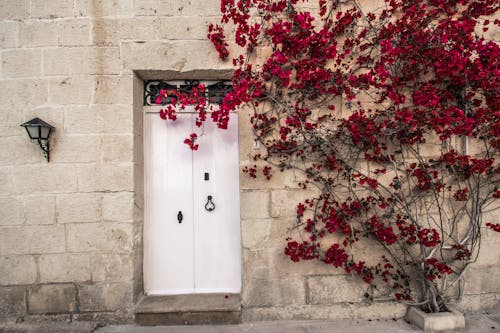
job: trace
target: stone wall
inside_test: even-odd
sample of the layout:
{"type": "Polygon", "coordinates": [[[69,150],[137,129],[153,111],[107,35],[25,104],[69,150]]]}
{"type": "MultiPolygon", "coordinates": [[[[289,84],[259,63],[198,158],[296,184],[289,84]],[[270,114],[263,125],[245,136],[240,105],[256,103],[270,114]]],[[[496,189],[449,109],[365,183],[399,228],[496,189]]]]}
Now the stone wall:
{"type": "MultiPolygon", "coordinates": [[[[134,305],[142,293],[142,79],[217,79],[228,77],[230,65],[219,61],[216,53],[206,40],[206,24],[217,19],[220,0],[51,0],[1,0],[0,8],[0,212],[0,316],[89,319],[97,319],[105,322],[132,321],[134,305]],[[20,124],[34,117],[39,117],[56,127],[52,140],[51,162],[47,163],[37,145],[30,142],[20,124]]],[[[384,317],[402,316],[404,306],[387,301],[370,305],[363,302],[363,286],[335,270],[313,263],[291,263],[283,254],[284,240],[293,221],[294,205],[305,194],[295,186],[294,174],[275,174],[270,182],[251,180],[241,175],[241,208],[243,273],[242,320],[307,318],[384,317]]],[[[500,238],[487,233],[483,247],[483,255],[470,274],[462,308],[474,310],[496,304],[500,294],[498,253],[500,238]]],[[[243,109],[240,117],[240,156],[242,166],[249,164],[253,141],[246,125],[248,113],[243,109]]]]}

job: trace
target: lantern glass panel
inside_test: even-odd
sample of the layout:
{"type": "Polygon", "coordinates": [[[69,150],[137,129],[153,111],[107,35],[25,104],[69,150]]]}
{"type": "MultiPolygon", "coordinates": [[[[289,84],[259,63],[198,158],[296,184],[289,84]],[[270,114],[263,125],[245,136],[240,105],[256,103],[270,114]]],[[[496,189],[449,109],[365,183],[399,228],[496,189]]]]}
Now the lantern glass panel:
{"type": "Polygon", "coordinates": [[[26,128],[30,137],[30,139],[38,139],[40,136],[40,130],[39,132],[40,127],[36,126],[27,126],[26,128]]]}
{"type": "Polygon", "coordinates": [[[49,137],[51,130],[51,128],[49,127],[41,127],[40,139],[47,140],[49,137]]]}

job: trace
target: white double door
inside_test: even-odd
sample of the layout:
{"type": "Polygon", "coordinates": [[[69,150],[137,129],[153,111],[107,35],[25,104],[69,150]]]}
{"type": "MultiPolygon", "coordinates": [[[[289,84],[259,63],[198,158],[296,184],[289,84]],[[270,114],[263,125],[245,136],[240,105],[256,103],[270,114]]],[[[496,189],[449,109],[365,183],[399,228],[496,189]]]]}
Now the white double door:
{"type": "Polygon", "coordinates": [[[146,294],[155,295],[226,292],[231,293],[239,293],[241,289],[241,248],[239,202],[239,173],[237,115],[232,115],[228,130],[219,130],[209,118],[202,128],[194,127],[195,114],[178,114],[178,118],[175,122],[162,120],[157,113],[144,113],[145,212],[144,231],[144,286],[146,294]],[[192,132],[197,133],[200,147],[198,151],[192,151],[182,141],[192,132]]]}

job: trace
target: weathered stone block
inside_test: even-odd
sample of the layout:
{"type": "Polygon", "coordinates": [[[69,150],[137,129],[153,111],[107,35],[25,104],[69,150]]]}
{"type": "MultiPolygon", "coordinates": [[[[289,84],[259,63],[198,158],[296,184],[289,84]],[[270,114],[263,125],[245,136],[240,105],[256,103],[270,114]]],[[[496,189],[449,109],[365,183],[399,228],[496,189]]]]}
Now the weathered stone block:
{"type": "Polygon", "coordinates": [[[74,108],[65,111],[65,121],[64,128],[66,132],[74,134],[99,134],[103,133],[116,134],[131,133],[133,127],[132,120],[133,116],[131,108],[129,107],[117,105],[94,105],[89,108],[74,108]]]}
{"type": "Polygon", "coordinates": [[[384,302],[362,303],[357,303],[349,304],[351,317],[361,319],[375,320],[380,319],[387,319],[402,318],[406,313],[408,306],[402,303],[394,301],[382,301],[384,302]]]}
{"type": "Polygon", "coordinates": [[[161,18],[159,26],[159,39],[180,40],[206,40],[208,32],[208,24],[217,20],[213,17],[191,16],[188,17],[184,16],[173,16],[161,18]]]}
{"type": "MultiPolygon", "coordinates": [[[[254,137],[252,126],[248,126],[250,120],[253,115],[254,111],[249,107],[243,106],[238,111],[239,154],[239,158],[241,162],[242,167],[247,166],[251,166],[257,163],[253,159],[254,155],[265,153],[261,144],[255,142],[255,135],[254,137]]],[[[245,180],[243,175],[239,177],[242,185],[242,188],[246,188],[248,183],[253,183],[254,180],[258,180],[247,176],[245,180]],[[245,187],[243,185],[245,181],[245,187]]],[[[258,186],[264,181],[260,180],[256,186],[258,186]]],[[[265,177],[260,177],[263,179],[265,177]]]]}
{"type": "Polygon", "coordinates": [[[108,46],[113,45],[115,46],[120,44],[119,29],[119,19],[99,19],[93,21],[91,33],[92,41],[93,44],[101,46],[108,46]]]}
{"type": "Polygon", "coordinates": [[[157,15],[157,13],[159,6],[159,0],[138,0],[134,2],[134,12],[135,16],[153,16],[157,15]]]}
{"type": "Polygon", "coordinates": [[[79,47],[75,48],[64,48],[48,49],[44,50],[44,71],[45,75],[60,75],[83,74],[118,74],[121,68],[120,61],[120,53],[118,48],[98,47],[79,47]]]}
{"type": "Polygon", "coordinates": [[[57,23],[52,21],[25,21],[20,23],[19,28],[19,45],[23,47],[35,47],[50,46],[54,46],[58,45],[58,34],[57,23]]]}
{"type": "Polygon", "coordinates": [[[76,192],[77,186],[76,171],[74,167],[66,165],[44,164],[45,165],[24,166],[20,166],[10,172],[10,177],[13,177],[13,186],[10,190],[15,193],[24,193],[33,194],[51,192],[57,192],[61,193],[68,192],[76,192]]]}
{"type": "MultiPolygon", "coordinates": [[[[253,250],[243,249],[243,253],[242,258],[244,270],[243,271],[243,281],[248,281],[252,279],[259,279],[268,280],[272,278],[272,273],[269,267],[273,267],[273,253],[272,249],[266,249],[261,249],[253,250]]],[[[245,289],[246,287],[242,288],[245,289]]]]}
{"type": "Polygon", "coordinates": [[[132,77],[128,76],[98,76],[96,78],[94,92],[94,104],[132,104],[132,77]]]}
{"type": "Polygon", "coordinates": [[[91,259],[88,254],[53,254],[49,255],[44,255],[40,256],[39,261],[40,282],[44,283],[63,282],[80,282],[89,281],[91,277],[90,272],[90,265],[91,259]]]}
{"type": "Polygon", "coordinates": [[[131,41],[122,43],[123,64],[126,69],[156,70],[159,68],[166,70],[180,71],[209,70],[216,72],[218,70],[231,69],[231,62],[224,62],[219,60],[218,55],[213,46],[209,41],[198,41],[179,41],[165,42],[153,41],[139,42],[131,41]]]}
{"type": "Polygon", "coordinates": [[[11,177],[10,178],[11,168],[9,167],[0,167],[0,187],[2,188],[5,195],[8,195],[13,192],[13,190],[15,187],[14,183],[11,177]]]}
{"type": "Polygon", "coordinates": [[[79,48],[66,48],[48,49],[44,50],[44,73],[47,75],[59,75],[90,74],[92,71],[91,65],[93,61],[88,57],[90,56],[88,48],[81,47],[79,48]]]}
{"type": "Polygon", "coordinates": [[[45,224],[53,224],[55,221],[55,197],[51,195],[35,195],[33,196],[26,196],[24,199],[24,210],[25,220],[27,224],[34,224],[38,225],[45,224]]]}
{"type": "Polygon", "coordinates": [[[264,219],[269,217],[269,192],[265,191],[244,191],[240,193],[241,211],[241,219],[264,219]]]}
{"type": "Polygon", "coordinates": [[[0,197],[0,212],[3,212],[0,216],[0,226],[18,225],[24,223],[24,215],[23,210],[22,203],[20,199],[15,197],[0,197]]]}
{"type": "Polygon", "coordinates": [[[105,17],[128,16],[133,16],[133,0],[122,0],[118,1],[100,0],[75,0],[75,12],[77,16],[92,17],[105,17]]]}
{"type": "Polygon", "coordinates": [[[56,143],[58,147],[51,152],[51,162],[60,163],[60,162],[67,163],[83,163],[96,162],[100,160],[101,148],[100,135],[66,135],[60,137],[56,143]]]}
{"type": "Polygon", "coordinates": [[[0,146],[4,148],[0,152],[0,165],[17,165],[38,163],[42,162],[43,156],[38,145],[32,144],[26,134],[21,132],[22,136],[18,136],[0,137],[0,146]]]}
{"type": "Polygon", "coordinates": [[[480,294],[478,295],[464,295],[460,301],[457,305],[457,309],[464,312],[476,312],[482,310],[488,309],[497,308],[500,300],[500,294],[480,294]]]}
{"type": "Polygon", "coordinates": [[[73,0],[52,0],[49,2],[42,0],[31,0],[31,18],[40,18],[49,19],[65,17],[73,17],[73,0]]]}
{"type": "MultiPolygon", "coordinates": [[[[257,178],[252,178],[247,174],[242,172],[240,175],[240,189],[247,190],[255,189],[253,190],[272,189],[299,189],[297,183],[304,178],[297,172],[291,170],[287,170],[283,172],[275,168],[271,168],[271,179],[267,180],[262,173],[262,169],[266,164],[259,164],[258,169],[257,178]]],[[[251,167],[256,164],[253,160],[252,161],[239,163],[242,169],[246,166],[251,167]]],[[[251,145],[252,143],[244,138],[243,138],[240,131],[240,138],[249,142],[243,143],[240,141],[240,153],[241,151],[241,146],[245,144],[251,145]]],[[[244,157],[240,154],[240,159],[244,157]]]]}
{"type": "Polygon", "coordinates": [[[132,248],[132,224],[108,223],[87,223],[83,224],[67,224],[68,236],[68,250],[71,252],[82,252],[99,251],[117,253],[128,253],[132,248]]]}
{"type": "Polygon", "coordinates": [[[106,193],[103,195],[102,212],[102,219],[105,221],[128,222],[133,222],[134,204],[134,192],[119,192],[117,193],[106,193]]]}
{"type": "Polygon", "coordinates": [[[220,15],[220,0],[209,0],[187,1],[183,1],[181,2],[165,0],[160,0],[159,3],[158,13],[161,15],[170,16],[215,16],[220,15]]]}
{"type": "MultiPolygon", "coordinates": [[[[22,111],[23,107],[16,106],[14,109],[12,106],[4,105],[0,105],[0,132],[2,137],[17,136],[21,134],[19,124],[24,123],[25,119],[22,111]]],[[[0,96],[0,100],[7,100],[1,96],[0,96]]],[[[4,86],[1,84],[0,82],[0,86],[4,86]]],[[[26,119],[28,120],[31,118],[26,119]]],[[[26,135],[26,133],[23,134],[26,135]]]]}
{"type": "Polygon", "coordinates": [[[134,139],[133,135],[129,134],[122,135],[107,135],[101,136],[101,145],[100,149],[101,157],[101,161],[106,163],[115,162],[132,162],[134,159],[133,152],[134,154],[134,139]]]}
{"type": "MultiPolygon", "coordinates": [[[[481,247],[479,256],[475,264],[481,267],[492,265],[498,265],[500,262],[499,249],[500,245],[500,241],[497,233],[491,231],[494,235],[488,239],[489,238],[484,236],[487,236],[490,231],[486,231],[483,233],[483,239],[486,238],[486,240],[481,241],[481,247]]],[[[473,266],[469,269],[474,269],[473,266]]]]}
{"type": "Polygon", "coordinates": [[[58,223],[88,222],[95,222],[100,220],[101,216],[101,193],[73,193],[71,194],[58,195],[56,198],[57,216],[58,223]]]}
{"type": "Polygon", "coordinates": [[[132,287],[131,283],[100,283],[96,284],[82,284],[78,286],[80,306],[80,311],[109,311],[121,309],[125,309],[128,307],[132,306],[132,287]]]}
{"type": "Polygon", "coordinates": [[[249,248],[253,249],[263,247],[268,243],[268,239],[270,234],[271,229],[271,225],[273,221],[269,219],[251,219],[249,220],[242,220],[241,222],[242,244],[244,248],[249,248]]]}
{"type": "Polygon", "coordinates": [[[291,278],[271,279],[251,279],[244,284],[242,299],[242,303],[244,307],[266,306],[277,306],[290,305],[305,304],[305,290],[304,279],[300,277],[295,277],[291,278]]]}
{"type": "MultiPolygon", "coordinates": [[[[35,282],[37,277],[37,270],[35,261],[34,257],[30,256],[17,256],[4,256],[0,257],[0,285],[11,285],[30,284],[35,282]]],[[[0,230],[2,232],[4,230],[0,230]]]]}
{"type": "Polygon", "coordinates": [[[500,293],[500,285],[498,281],[500,281],[500,266],[496,265],[486,266],[482,266],[475,264],[470,266],[465,275],[464,280],[465,284],[464,291],[465,294],[498,293],[500,293]]]}
{"type": "Polygon", "coordinates": [[[72,284],[52,284],[50,285],[40,285],[31,287],[28,291],[28,310],[30,314],[44,313],[51,314],[68,312],[72,312],[76,311],[76,287],[72,284]]]}
{"type": "Polygon", "coordinates": [[[296,217],[297,213],[297,204],[303,202],[307,198],[315,197],[313,190],[304,190],[299,189],[295,190],[275,190],[271,192],[271,217],[296,217]]]}
{"type": "Polygon", "coordinates": [[[156,39],[158,28],[158,20],[154,18],[144,18],[102,19],[94,21],[92,31],[92,36],[93,44],[100,45],[120,45],[121,41],[126,40],[149,40],[156,39]]]}
{"type": "Polygon", "coordinates": [[[30,0],[2,0],[0,3],[0,20],[10,19],[11,20],[21,20],[26,18],[29,16],[30,4],[30,0]]]}
{"type": "Polygon", "coordinates": [[[63,78],[53,79],[49,81],[49,100],[50,102],[62,105],[73,104],[81,104],[88,105],[91,100],[93,84],[91,76],[73,76],[63,78]]]}
{"type": "Polygon", "coordinates": [[[2,73],[4,77],[9,78],[32,77],[41,76],[42,63],[41,50],[31,50],[15,49],[17,50],[5,51],[2,54],[2,73]]]}
{"type": "Polygon", "coordinates": [[[132,281],[134,277],[133,274],[133,263],[130,255],[98,254],[100,255],[92,255],[91,266],[91,277],[92,281],[115,282],[132,281]]]}
{"type": "Polygon", "coordinates": [[[54,225],[48,225],[46,226],[36,226],[8,227],[2,228],[0,234],[0,254],[4,255],[15,254],[32,254],[55,253],[64,252],[65,246],[65,239],[64,226],[54,225]]]}
{"type": "Polygon", "coordinates": [[[313,276],[307,278],[308,302],[310,304],[328,304],[344,302],[357,302],[361,301],[367,285],[365,286],[363,281],[354,278],[350,276],[342,275],[332,275],[330,276],[313,276]]]}
{"type": "Polygon", "coordinates": [[[24,287],[0,287],[0,316],[5,315],[22,315],[26,313],[26,291],[24,287]]]}
{"type": "Polygon", "coordinates": [[[91,41],[90,33],[91,29],[91,24],[89,19],[73,19],[69,20],[60,21],[58,27],[59,31],[59,46],[85,46],[90,45],[91,41]]]}
{"type": "Polygon", "coordinates": [[[133,191],[133,165],[129,162],[128,164],[112,165],[94,165],[82,166],[78,168],[78,178],[79,182],[78,184],[79,190],[83,192],[98,191],[133,191]]]}
{"type": "Polygon", "coordinates": [[[6,108],[12,108],[8,111],[11,112],[13,108],[17,109],[29,107],[31,106],[44,104],[47,102],[48,92],[48,84],[46,80],[36,79],[21,79],[19,80],[4,80],[0,81],[0,91],[3,91],[0,95],[0,105],[6,108]],[[20,91],[22,92],[23,98],[19,98],[20,91]]]}
{"type": "Polygon", "coordinates": [[[323,306],[312,306],[296,305],[276,307],[260,307],[244,308],[242,314],[242,322],[253,321],[263,321],[286,320],[301,320],[334,319],[341,319],[350,317],[351,308],[342,304],[333,304],[335,305],[323,306]]]}

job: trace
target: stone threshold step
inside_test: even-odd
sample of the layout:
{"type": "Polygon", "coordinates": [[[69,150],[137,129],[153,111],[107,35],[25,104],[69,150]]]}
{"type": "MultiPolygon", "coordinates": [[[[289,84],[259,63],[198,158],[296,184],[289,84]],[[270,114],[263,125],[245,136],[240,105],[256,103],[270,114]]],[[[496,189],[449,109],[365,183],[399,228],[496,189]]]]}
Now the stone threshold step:
{"type": "Polygon", "coordinates": [[[231,294],[218,293],[214,294],[193,294],[179,295],[157,296],[143,296],[136,305],[135,312],[135,320],[138,325],[150,326],[163,325],[192,325],[215,324],[236,324],[240,322],[241,301],[240,294],[231,294]]]}

